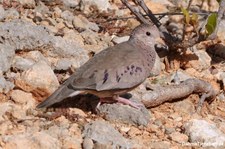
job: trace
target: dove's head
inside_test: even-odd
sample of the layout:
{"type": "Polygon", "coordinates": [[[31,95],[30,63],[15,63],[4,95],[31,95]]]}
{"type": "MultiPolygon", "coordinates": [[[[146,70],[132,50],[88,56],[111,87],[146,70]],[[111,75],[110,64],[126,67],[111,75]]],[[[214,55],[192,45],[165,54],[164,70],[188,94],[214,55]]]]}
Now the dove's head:
{"type": "Polygon", "coordinates": [[[154,46],[158,41],[160,38],[160,33],[157,27],[152,25],[144,24],[142,24],[138,26],[132,31],[130,38],[131,41],[142,44],[149,46],[154,46]]]}

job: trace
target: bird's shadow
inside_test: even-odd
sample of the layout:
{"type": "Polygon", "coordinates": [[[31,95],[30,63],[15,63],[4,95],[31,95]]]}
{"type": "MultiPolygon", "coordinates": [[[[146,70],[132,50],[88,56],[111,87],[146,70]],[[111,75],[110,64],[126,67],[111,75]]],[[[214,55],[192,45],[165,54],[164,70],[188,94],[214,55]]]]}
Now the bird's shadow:
{"type": "MultiPolygon", "coordinates": [[[[99,98],[96,96],[91,94],[87,94],[85,95],[79,95],[72,97],[67,98],[62,101],[51,106],[51,108],[78,108],[84,111],[90,112],[88,111],[95,112],[96,112],[96,107],[99,102],[99,98]]],[[[133,96],[129,93],[127,93],[120,96],[128,99],[129,99],[133,96]]]]}

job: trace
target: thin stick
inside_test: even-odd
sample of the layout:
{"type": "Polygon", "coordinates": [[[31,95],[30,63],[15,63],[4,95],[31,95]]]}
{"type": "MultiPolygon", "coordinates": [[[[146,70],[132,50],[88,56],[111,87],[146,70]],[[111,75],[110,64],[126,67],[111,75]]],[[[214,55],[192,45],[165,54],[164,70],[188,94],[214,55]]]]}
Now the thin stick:
{"type": "Polygon", "coordinates": [[[134,15],[138,18],[140,22],[147,24],[151,23],[143,17],[138,10],[133,8],[128,2],[127,0],[121,0],[123,4],[127,6],[134,15]]]}
{"type": "Polygon", "coordinates": [[[143,0],[133,0],[138,3],[145,12],[149,17],[154,24],[158,27],[162,26],[161,25],[161,24],[158,20],[153,14],[151,10],[147,7],[143,0]]]}
{"type": "MultiPolygon", "coordinates": [[[[110,21],[121,20],[133,19],[138,18],[134,16],[130,16],[128,17],[122,17],[110,18],[103,22],[100,23],[102,23],[110,21]]],[[[163,16],[163,17],[167,15],[167,16],[176,15],[182,15],[184,14],[179,12],[176,12],[172,13],[155,13],[152,15],[159,16],[163,16]]],[[[207,16],[211,14],[212,13],[214,12],[208,12],[210,13],[205,12],[207,13],[201,12],[203,13],[196,13],[194,14],[200,15],[207,16]]],[[[145,17],[149,15],[145,14],[142,16],[145,17]]],[[[195,13],[190,13],[188,14],[192,15],[195,13]]]]}

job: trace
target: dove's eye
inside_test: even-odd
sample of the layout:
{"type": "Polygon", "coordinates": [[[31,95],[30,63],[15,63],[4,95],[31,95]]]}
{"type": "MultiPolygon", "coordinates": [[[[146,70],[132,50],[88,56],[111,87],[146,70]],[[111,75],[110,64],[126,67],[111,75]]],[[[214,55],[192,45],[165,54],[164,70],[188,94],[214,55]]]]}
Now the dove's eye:
{"type": "Polygon", "coordinates": [[[146,32],[146,35],[149,36],[152,34],[150,32],[146,32]]]}

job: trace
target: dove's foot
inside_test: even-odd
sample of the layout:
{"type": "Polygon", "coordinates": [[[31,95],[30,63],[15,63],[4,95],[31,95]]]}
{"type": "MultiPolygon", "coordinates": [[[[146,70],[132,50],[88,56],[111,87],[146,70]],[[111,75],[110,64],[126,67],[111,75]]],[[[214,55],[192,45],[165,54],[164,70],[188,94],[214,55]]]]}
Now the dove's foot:
{"type": "Polygon", "coordinates": [[[143,107],[143,105],[139,103],[136,103],[132,101],[125,98],[119,96],[115,96],[114,98],[113,96],[113,99],[120,103],[127,105],[128,105],[137,109],[141,109],[139,108],[143,107]]]}
{"type": "Polygon", "coordinates": [[[113,103],[117,102],[121,103],[125,105],[128,105],[137,109],[141,109],[139,108],[143,107],[143,105],[138,103],[136,103],[132,101],[125,98],[121,97],[117,95],[116,96],[103,98],[100,98],[100,100],[96,107],[97,110],[101,104],[104,103],[113,103]]]}

